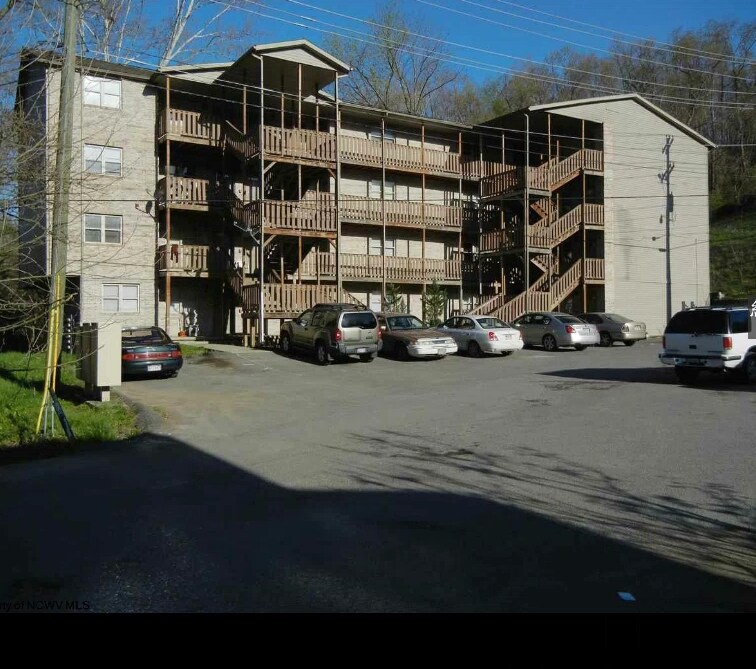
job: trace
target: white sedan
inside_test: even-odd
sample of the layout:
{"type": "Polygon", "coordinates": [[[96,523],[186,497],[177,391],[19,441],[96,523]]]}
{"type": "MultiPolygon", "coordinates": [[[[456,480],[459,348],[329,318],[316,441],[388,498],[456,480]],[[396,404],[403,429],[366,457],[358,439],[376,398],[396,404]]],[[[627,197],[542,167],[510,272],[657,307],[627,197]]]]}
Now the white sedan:
{"type": "Polygon", "coordinates": [[[501,320],[490,316],[476,315],[450,317],[444,324],[440,325],[438,329],[452,337],[456,342],[460,352],[464,351],[473,357],[478,357],[483,353],[487,353],[507,355],[514,351],[521,350],[524,343],[520,332],[501,320]]]}

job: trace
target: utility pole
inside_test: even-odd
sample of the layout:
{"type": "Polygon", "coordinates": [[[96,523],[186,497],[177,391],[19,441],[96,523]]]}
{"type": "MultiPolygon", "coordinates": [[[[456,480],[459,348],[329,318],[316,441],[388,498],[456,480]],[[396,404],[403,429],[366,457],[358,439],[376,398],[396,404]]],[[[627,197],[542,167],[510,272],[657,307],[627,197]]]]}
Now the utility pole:
{"type": "Polygon", "coordinates": [[[37,433],[39,433],[44,409],[54,397],[56,386],[56,369],[62,345],[63,308],[65,297],[69,210],[69,199],[73,125],[73,106],[76,48],[79,29],[80,0],[65,0],[64,37],[64,48],[61,74],[58,133],[56,155],[55,187],[50,238],[51,258],[50,273],[47,363],[42,403],[37,423],[37,433]]]}
{"type": "Polygon", "coordinates": [[[666,321],[669,322],[672,317],[672,286],[671,263],[671,216],[673,212],[674,199],[670,187],[670,178],[675,166],[671,159],[671,147],[674,140],[673,136],[667,135],[664,147],[662,150],[666,157],[666,166],[664,171],[658,175],[660,180],[666,187],[665,212],[666,254],[666,321]]]}
{"type": "MultiPolygon", "coordinates": [[[[76,46],[79,28],[79,0],[66,0],[64,30],[64,52],[61,79],[58,139],[57,143],[55,189],[51,235],[51,276],[50,307],[51,313],[56,304],[58,309],[62,309],[65,297],[69,211],[69,195],[71,176],[71,164],[73,121],[73,101],[74,91],[76,46]]],[[[58,330],[50,337],[48,345],[53,345],[53,350],[59,353],[62,339],[62,331],[58,330]]]]}

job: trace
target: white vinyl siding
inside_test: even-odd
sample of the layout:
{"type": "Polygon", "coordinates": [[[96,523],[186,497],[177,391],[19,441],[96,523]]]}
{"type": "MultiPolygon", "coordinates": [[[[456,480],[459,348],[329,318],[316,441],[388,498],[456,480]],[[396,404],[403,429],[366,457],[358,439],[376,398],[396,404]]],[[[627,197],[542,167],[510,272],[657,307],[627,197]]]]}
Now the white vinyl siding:
{"type": "Polygon", "coordinates": [[[108,313],[139,313],[139,284],[102,284],[102,311],[108,313]]]}
{"type": "Polygon", "coordinates": [[[84,104],[87,105],[115,109],[120,109],[121,105],[121,81],[111,79],[89,76],[84,76],[83,90],[84,92],[84,104]]]}
{"type": "Polygon", "coordinates": [[[122,217],[118,216],[99,214],[86,214],[84,218],[84,241],[92,243],[121,244],[122,240],[122,217]]]}
{"type": "Polygon", "coordinates": [[[113,147],[86,144],[84,148],[84,155],[86,172],[96,174],[102,174],[110,176],[121,176],[122,168],[122,149],[113,147]]]}

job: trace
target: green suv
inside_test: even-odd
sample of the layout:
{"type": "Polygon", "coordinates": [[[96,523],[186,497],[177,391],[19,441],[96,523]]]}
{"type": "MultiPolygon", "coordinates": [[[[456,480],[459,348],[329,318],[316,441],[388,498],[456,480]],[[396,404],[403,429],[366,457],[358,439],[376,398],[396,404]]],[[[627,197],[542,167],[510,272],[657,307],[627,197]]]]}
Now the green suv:
{"type": "Polygon", "coordinates": [[[362,362],[373,362],[379,349],[380,333],[376,316],[372,311],[353,304],[328,303],[317,304],[294,319],[283,323],[280,332],[280,349],[287,355],[298,349],[312,352],[317,362],[322,365],[327,365],[331,358],[343,359],[351,355],[358,355],[362,362]]]}

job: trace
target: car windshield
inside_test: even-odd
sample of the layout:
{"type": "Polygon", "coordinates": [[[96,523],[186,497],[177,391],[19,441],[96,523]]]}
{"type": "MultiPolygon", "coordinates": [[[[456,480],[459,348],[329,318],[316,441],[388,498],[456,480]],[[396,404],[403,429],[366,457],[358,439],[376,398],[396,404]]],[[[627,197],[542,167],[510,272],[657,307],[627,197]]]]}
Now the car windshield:
{"type": "Polygon", "coordinates": [[[139,344],[159,344],[168,343],[169,339],[165,333],[159,328],[141,328],[143,329],[125,330],[122,333],[122,340],[124,343],[139,344]]]}
{"type": "Polygon", "coordinates": [[[670,321],[665,331],[668,334],[708,334],[712,333],[719,334],[728,332],[727,315],[724,311],[687,311],[676,314],[670,321]]]}
{"type": "Polygon", "coordinates": [[[426,325],[421,320],[414,316],[410,315],[404,316],[393,316],[387,318],[388,325],[391,330],[425,329],[426,325]]]}
{"type": "Polygon", "coordinates": [[[349,328],[354,327],[364,329],[373,329],[377,327],[377,323],[374,314],[368,311],[366,312],[362,312],[344,313],[341,326],[344,328],[349,328]]]}
{"type": "Polygon", "coordinates": [[[624,323],[631,322],[633,320],[620,315],[611,313],[606,313],[608,314],[604,314],[605,318],[611,322],[618,323],[624,323]]]}
{"type": "Polygon", "coordinates": [[[567,315],[559,315],[557,318],[560,322],[569,324],[576,323],[574,324],[584,323],[578,318],[573,316],[567,315]]]}
{"type": "Polygon", "coordinates": [[[509,328],[510,326],[506,323],[496,318],[480,318],[476,320],[482,328],[509,328]]]}

